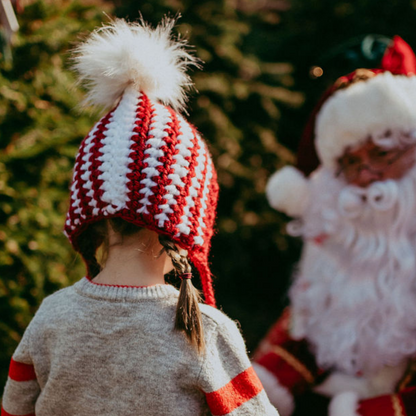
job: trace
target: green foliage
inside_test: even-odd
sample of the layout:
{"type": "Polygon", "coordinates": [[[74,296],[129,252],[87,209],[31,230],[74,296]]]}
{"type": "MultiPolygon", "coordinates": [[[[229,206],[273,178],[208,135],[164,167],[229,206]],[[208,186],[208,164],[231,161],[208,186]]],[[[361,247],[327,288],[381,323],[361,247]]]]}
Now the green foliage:
{"type": "Polygon", "coordinates": [[[92,119],[87,115],[80,115],[77,106],[82,99],[82,93],[73,87],[74,79],[68,68],[67,49],[80,33],[87,31],[98,25],[104,16],[96,6],[87,6],[77,1],[37,1],[25,9],[23,14],[19,16],[20,30],[13,49],[13,67],[2,64],[0,72],[0,277],[0,384],[4,383],[10,358],[25,328],[44,297],[78,279],[83,274],[83,269],[62,232],[68,200],[68,190],[76,151],[81,140],[91,127],[92,119]]]}

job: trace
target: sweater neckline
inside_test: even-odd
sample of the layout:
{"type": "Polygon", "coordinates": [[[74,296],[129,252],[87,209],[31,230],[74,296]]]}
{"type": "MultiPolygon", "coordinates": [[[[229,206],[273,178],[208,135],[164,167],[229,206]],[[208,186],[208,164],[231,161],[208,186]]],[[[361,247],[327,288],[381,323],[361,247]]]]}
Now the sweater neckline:
{"type": "Polygon", "coordinates": [[[120,285],[110,284],[106,283],[96,282],[91,278],[88,276],[84,276],[93,284],[102,286],[115,287],[130,287],[143,288],[148,287],[150,286],[142,285],[144,286],[126,285],[120,285]]]}
{"type": "Polygon", "coordinates": [[[77,293],[81,295],[97,299],[105,300],[137,302],[148,299],[154,300],[159,299],[165,299],[171,297],[178,297],[179,291],[171,285],[167,284],[159,284],[152,286],[146,286],[142,287],[134,286],[121,286],[97,284],[93,282],[84,276],[81,280],[75,283],[74,288],[77,293]]]}

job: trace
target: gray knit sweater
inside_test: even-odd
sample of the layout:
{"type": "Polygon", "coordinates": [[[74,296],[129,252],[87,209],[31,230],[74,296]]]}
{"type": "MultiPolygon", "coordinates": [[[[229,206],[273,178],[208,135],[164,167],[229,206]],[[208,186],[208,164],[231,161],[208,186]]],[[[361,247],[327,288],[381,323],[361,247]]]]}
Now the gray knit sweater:
{"type": "Polygon", "coordinates": [[[271,405],[247,357],[244,342],[234,322],[221,312],[209,306],[201,305],[206,343],[206,352],[200,356],[181,332],[173,330],[178,291],[168,284],[142,288],[99,285],[84,278],[74,285],[46,298],[29,326],[12,358],[9,375],[3,398],[2,415],[71,416],[160,416],[237,415],[276,416],[277,412],[271,405]]]}

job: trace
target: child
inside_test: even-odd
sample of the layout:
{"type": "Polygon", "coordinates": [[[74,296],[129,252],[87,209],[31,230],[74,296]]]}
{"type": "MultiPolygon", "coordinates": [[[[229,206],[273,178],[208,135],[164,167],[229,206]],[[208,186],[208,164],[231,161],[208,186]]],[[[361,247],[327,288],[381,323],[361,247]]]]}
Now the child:
{"type": "Polygon", "coordinates": [[[215,171],[207,148],[197,132],[177,111],[182,110],[185,100],[184,89],[192,85],[185,72],[188,65],[197,65],[196,59],[186,51],[185,42],[172,39],[173,22],[167,19],[154,30],[144,23],[132,24],[119,20],[96,31],[76,49],[74,60],[81,79],[89,88],[88,103],[115,107],[97,123],[81,145],[75,164],[69,211],[65,227],[66,234],[87,265],[88,275],[71,287],[64,289],[45,299],[13,356],[0,415],[78,415],[147,415],[276,415],[247,357],[243,340],[234,322],[216,309],[208,261],[208,254],[213,228],[218,191],[215,171]],[[191,283],[192,272],[188,257],[199,273],[206,305],[198,304],[198,293],[191,283]],[[165,284],[164,274],[173,268],[182,280],[179,293],[173,286],[165,284]],[[96,251],[102,245],[106,260],[102,269],[96,259],[96,251]]]}

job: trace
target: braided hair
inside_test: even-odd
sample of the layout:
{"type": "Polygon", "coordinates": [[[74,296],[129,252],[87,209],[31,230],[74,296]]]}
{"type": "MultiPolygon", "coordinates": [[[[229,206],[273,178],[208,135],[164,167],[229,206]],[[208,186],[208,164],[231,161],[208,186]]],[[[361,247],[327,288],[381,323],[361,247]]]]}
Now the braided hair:
{"type": "MultiPolygon", "coordinates": [[[[203,333],[201,313],[199,308],[200,296],[199,292],[193,285],[190,279],[182,279],[180,287],[179,297],[176,312],[175,325],[175,329],[184,332],[191,344],[195,346],[200,353],[205,349],[205,342],[203,333]]],[[[192,272],[192,268],[186,255],[181,254],[179,249],[171,239],[164,235],[159,235],[159,241],[165,251],[170,258],[176,272],[179,276],[192,272]]]]}

